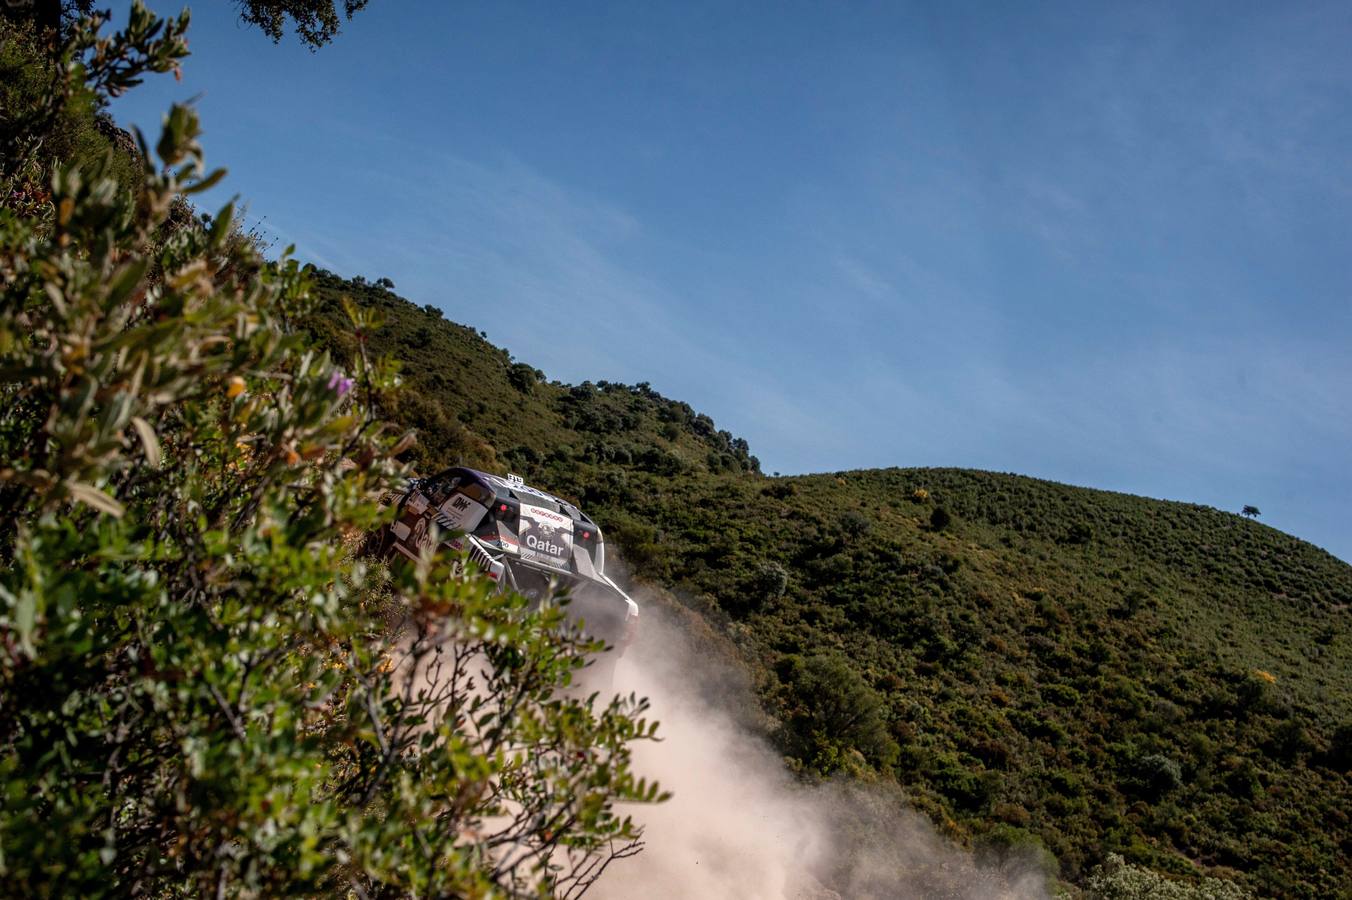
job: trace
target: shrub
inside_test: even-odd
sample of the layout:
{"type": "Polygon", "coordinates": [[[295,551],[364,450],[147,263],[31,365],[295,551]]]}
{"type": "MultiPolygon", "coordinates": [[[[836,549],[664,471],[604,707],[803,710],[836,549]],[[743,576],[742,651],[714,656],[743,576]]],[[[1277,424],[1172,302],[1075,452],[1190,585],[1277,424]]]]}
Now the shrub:
{"type": "Polygon", "coordinates": [[[1290,762],[1309,755],[1315,750],[1315,744],[1308,731],[1295,719],[1287,719],[1279,723],[1274,727],[1266,744],[1266,748],[1270,755],[1279,760],[1290,762]]]}
{"type": "Polygon", "coordinates": [[[1046,880],[1055,879],[1060,871],[1057,859],[1047,848],[1039,836],[1023,828],[1008,824],[997,824],[987,832],[977,837],[973,843],[977,865],[996,869],[1033,868],[1046,880]]]}
{"type": "Polygon", "coordinates": [[[1276,704],[1274,684],[1276,680],[1274,676],[1262,670],[1253,670],[1238,677],[1235,689],[1235,712],[1241,717],[1246,717],[1254,713],[1271,712],[1276,704]]]}
{"type": "Polygon", "coordinates": [[[680,456],[657,447],[646,447],[636,455],[634,461],[639,468],[650,473],[662,476],[675,476],[684,471],[686,467],[680,456]]]}
{"type": "Polygon", "coordinates": [[[1121,604],[1113,612],[1121,618],[1135,617],[1142,609],[1154,604],[1150,594],[1144,590],[1138,588],[1130,591],[1125,595],[1121,604]]]}
{"type": "Polygon", "coordinates": [[[1055,684],[1046,684],[1039,689],[1044,701],[1059,706],[1074,709],[1078,707],[1082,701],[1080,693],[1067,685],[1055,684]]]}
{"type": "Polygon", "coordinates": [[[840,516],[839,523],[841,532],[847,540],[857,540],[866,536],[871,529],[871,522],[866,516],[856,510],[847,510],[840,516]]]}
{"type": "Polygon", "coordinates": [[[1167,756],[1156,752],[1139,757],[1131,766],[1131,786],[1142,795],[1152,799],[1158,799],[1182,786],[1183,782],[1181,764],[1167,756]]]}
{"type": "Polygon", "coordinates": [[[988,739],[979,742],[972,750],[973,755],[980,759],[988,767],[994,769],[1008,769],[1013,753],[1006,743],[997,739],[988,739]]]}
{"type": "Polygon", "coordinates": [[[1330,765],[1335,769],[1344,771],[1352,770],[1352,722],[1345,722],[1337,727],[1331,735],[1329,750],[1327,756],[1330,765]]]}
{"type": "Polygon", "coordinates": [[[1054,769],[1046,773],[1046,782],[1049,788],[1057,794],[1066,797],[1080,797],[1086,793],[1082,779],[1073,772],[1062,769],[1054,769]]]}
{"type": "Polygon", "coordinates": [[[821,653],[802,659],[790,657],[780,664],[781,678],[789,685],[792,704],[787,727],[791,750],[822,771],[831,771],[844,765],[842,750],[854,749],[876,765],[889,766],[895,762],[899,749],[889,735],[881,697],[861,677],[847,661],[835,654],[821,653]]]}
{"type": "MultiPolygon", "coordinates": [[[[173,107],[157,147],[158,160],[141,165],[143,202],[129,215],[109,181],[66,167],[52,178],[50,219],[34,219],[0,208],[0,505],[0,697],[0,876],[35,895],[508,895],[577,891],[608,859],[633,851],[637,831],[614,803],[660,796],[629,769],[630,743],[653,733],[634,697],[604,704],[558,696],[596,647],[566,629],[559,612],[537,613],[445,560],[428,559],[390,571],[365,563],[346,549],[383,517],[377,500],[403,472],[394,459],[410,442],[380,425],[374,409],[394,383],[394,369],[364,351],[375,317],[350,307],[356,352],[347,370],[305,347],[292,325],[308,306],[307,276],[294,261],[263,263],[246,244],[232,246],[229,208],[205,228],[180,229],[156,245],[176,195],[201,192],[217,178],[202,172],[196,115],[173,107]],[[503,865],[494,846],[512,846],[518,865],[503,865]]],[[[110,38],[100,53],[134,69],[181,37],[135,5],[131,33],[110,38]]]]}
{"type": "Polygon", "coordinates": [[[948,511],[943,507],[935,507],[930,516],[929,522],[932,529],[936,531],[942,531],[948,528],[952,522],[952,517],[948,511]]]}
{"type": "Polygon", "coordinates": [[[1072,524],[1069,528],[1065,539],[1066,543],[1078,545],[1084,545],[1090,543],[1093,537],[1093,530],[1091,526],[1082,522],[1077,522],[1072,524]]]}
{"type": "Polygon", "coordinates": [[[991,802],[999,789],[999,777],[994,773],[977,771],[955,760],[946,757],[938,761],[940,765],[928,774],[931,782],[960,809],[967,812],[978,812],[984,810],[991,802]]]}
{"type": "Polygon", "coordinates": [[[1191,882],[1170,879],[1148,869],[1128,864],[1120,854],[1109,854],[1107,861],[1093,871],[1086,883],[1086,893],[1090,900],[1249,900],[1253,895],[1235,882],[1212,878],[1206,878],[1191,882]]]}
{"type": "Polygon", "coordinates": [[[108,93],[118,93],[134,85],[147,71],[168,72],[187,52],[182,38],[188,20],[159,21],[159,32],[148,32],[153,17],[143,11],[124,33],[118,47],[126,56],[119,60],[91,53],[98,38],[99,16],[83,19],[70,29],[64,44],[56,44],[57,37],[43,34],[21,10],[25,4],[10,4],[10,13],[0,16],[0,110],[4,111],[5,128],[0,130],[0,182],[7,207],[25,216],[40,217],[50,210],[49,178],[60,165],[76,169],[88,176],[97,171],[120,207],[129,208],[138,197],[142,167],[135,141],[102,112],[108,93]],[[69,65],[82,64],[82,72],[71,72],[69,65]]]}
{"type": "Polygon", "coordinates": [[[775,600],[783,596],[787,588],[789,577],[788,572],[780,563],[773,561],[766,561],[759,564],[753,577],[750,589],[759,603],[775,600]]]}
{"type": "Polygon", "coordinates": [[[1223,780],[1228,792],[1234,797],[1245,800],[1250,800],[1259,796],[1264,791],[1259,771],[1250,760],[1242,760],[1227,773],[1223,780]]]}
{"type": "Polygon", "coordinates": [[[537,383],[541,380],[541,373],[528,364],[522,363],[515,363],[508,368],[508,381],[514,388],[524,394],[529,394],[533,392],[537,383]]]}

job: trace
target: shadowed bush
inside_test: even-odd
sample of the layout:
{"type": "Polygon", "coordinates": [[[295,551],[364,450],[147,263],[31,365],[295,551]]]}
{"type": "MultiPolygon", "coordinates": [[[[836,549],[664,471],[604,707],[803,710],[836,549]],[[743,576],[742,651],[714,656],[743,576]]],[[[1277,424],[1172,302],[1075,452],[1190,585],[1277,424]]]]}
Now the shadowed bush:
{"type": "MultiPolygon", "coordinates": [[[[658,800],[658,790],[629,771],[630,744],[654,733],[638,698],[617,698],[607,706],[559,695],[597,647],[568,629],[558,611],[538,614],[447,560],[428,559],[390,571],[359,559],[349,549],[385,515],[377,500],[405,474],[396,459],[412,439],[382,424],[377,412],[395,390],[395,368],[367,351],[379,314],[348,304],[351,351],[344,366],[308,346],[294,324],[312,311],[308,275],[292,260],[265,263],[238,234],[228,206],[211,220],[169,218],[219,177],[203,171],[197,115],[175,105],[155,149],[136,158],[138,202],[126,204],[115,167],[55,163],[48,199],[0,209],[0,683],[0,878],[33,896],[382,895],[476,896],[579,892],[609,860],[635,851],[638,831],[614,804],[658,800]]],[[[95,46],[96,20],[77,26],[64,50],[66,78],[96,78],[101,54],[127,65],[114,75],[125,82],[183,57],[182,20],[168,26],[135,4],[127,30],[95,46]]]]}

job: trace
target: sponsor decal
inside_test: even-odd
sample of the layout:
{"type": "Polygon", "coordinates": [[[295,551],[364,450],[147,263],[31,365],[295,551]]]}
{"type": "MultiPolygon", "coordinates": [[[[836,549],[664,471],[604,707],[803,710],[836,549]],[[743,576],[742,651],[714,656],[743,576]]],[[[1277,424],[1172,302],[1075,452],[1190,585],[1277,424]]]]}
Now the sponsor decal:
{"type": "Polygon", "coordinates": [[[522,516],[540,520],[549,524],[554,527],[568,526],[571,533],[572,518],[546,508],[522,503],[521,510],[522,516]]]}
{"type": "MultiPolygon", "coordinates": [[[[488,578],[499,582],[506,565],[496,560],[471,541],[468,545],[468,553],[464,556],[458,556],[450,562],[449,569],[455,575],[463,574],[467,569],[467,564],[472,566],[481,572],[488,578]]],[[[466,546],[465,542],[458,540],[443,542],[454,550],[463,550],[466,546]]],[[[415,558],[408,550],[399,549],[411,558],[415,558]]]]}
{"type": "Polygon", "coordinates": [[[556,567],[567,568],[572,555],[573,541],[573,522],[571,518],[549,509],[528,504],[521,504],[520,551],[523,559],[544,562],[556,567]]]}
{"type": "Polygon", "coordinates": [[[405,510],[414,515],[422,515],[426,510],[428,506],[427,499],[420,491],[415,490],[409,495],[405,506],[405,510]]]}
{"type": "Polygon", "coordinates": [[[437,519],[440,525],[447,530],[460,531],[471,531],[478,525],[486,511],[485,507],[475,502],[467,496],[457,493],[448,498],[438,509],[437,519]]]}
{"type": "Polygon", "coordinates": [[[413,547],[421,547],[425,545],[429,542],[428,529],[428,521],[426,517],[420,517],[414,524],[408,542],[413,547]]]}
{"type": "Polygon", "coordinates": [[[538,537],[534,534],[527,534],[526,539],[526,544],[530,549],[539,551],[554,556],[563,556],[566,548],[561,544],[557,544],[548,538],[542,538],[538,537]]]}

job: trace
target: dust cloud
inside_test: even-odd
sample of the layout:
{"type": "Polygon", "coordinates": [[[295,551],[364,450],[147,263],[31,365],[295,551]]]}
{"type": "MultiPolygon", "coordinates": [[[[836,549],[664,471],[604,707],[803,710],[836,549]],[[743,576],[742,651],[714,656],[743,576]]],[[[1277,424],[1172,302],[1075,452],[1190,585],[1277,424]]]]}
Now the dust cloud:
{"type": "Polygon", "coordinates": [[[730,661],[726,641],[670,600],[636,596],[643,609],[640,636],[616,667],[615,689],[650,697],[662,742],[642,742],[635,751],[635,769],[674,793],[667,803],[628,810],[645,828],[643,853],[613,863],[588,895],[602,900],[695,898],[753,900],[832,900],[839,898],[957,898],[961,900],[1041,900],[1047,896],[1044,877],[1030,860],[1006,860],[1000,868],[978,867],[972,856],[939,836],[927,820],[908,808],[899,789],[848,781],[806,786],[794,778],[764,738],[764,725],[744,673],[730,661]]]}

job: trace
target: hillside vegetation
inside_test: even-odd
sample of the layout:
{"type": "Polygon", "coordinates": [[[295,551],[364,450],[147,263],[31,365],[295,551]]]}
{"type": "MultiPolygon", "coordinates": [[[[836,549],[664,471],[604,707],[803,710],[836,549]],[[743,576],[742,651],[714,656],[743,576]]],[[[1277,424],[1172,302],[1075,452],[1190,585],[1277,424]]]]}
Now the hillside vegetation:
{"type": "Polygon", "coordinates": [[[1142,896],[1216,876],[1265,896],[1352,897],[1352,568],[1299,540],[1230,513],[986,472],[898,469],[767,479],[745,443],[690,407],[641,385],[560,384],[432,308],[410,305],[385,282],[350,281],[259,258],[227,209],[203,218],[183,197],[209,187],[194,113],[174,108],[152,157],[101,113],[108,97],[184,58],[186,18],[164,23],[135,5],[124,32],[100,44],[101,21],[81,18],[59,32],[32,31],[21,4],[0,20],[0,97],[12,126],[0,155],[0,450],[0,789],[0,874],[36,895],[263,893],[455,894],[576,890],[636,834],[613,804],[658,796],[628,769],[628,744],[649,735],[641,703],[600,710],[553,697],[587,649],[482,585],[442,567],[385,573],[344,549],[379,518],[375,501],[407,464],[420,472],[459,462],[518,473],[580,503],[602,523],[639,579],[667,588],[745,663],[784,759],[807,779],[837,775],[898,782],[944,832],[991,858],[1028,851],[1095,897],[1142,896]],[[443,694],[399,697],[390,659],[412,627],[415,660],[436,652],[438,628],[461,629],[463,652],[489,658],[491,693],[532,698],[471,735],[453,710],[483,700],[483,689],[453,678],[443,694]],[[475,835],[510,802],[535,811],[500,841],[529,849],[529,866],[501,867],[475,835]],[[560,846],[574,853],[572,873],[548,868],[560,846]],[[378,360],[385,354],[402,362],[400,386],[378,360]]]}
{"type": "Polygon", "coordinates": [[[950,469],[896,469],[766,478],[746,445],[685,404],[661,397],[644,385],[558,384],[433,308],[417,308],[385,286],[320,274],[321,310],[306,327],[340,355],[353,347],[340,328],[339,297],[381,312],[385,325],[369,338],[373,349],[403,360],[404,387],[386,414],[419,430],[418,469],[462,462],[513,471],[582,503],[620,544],[637,576],[672,588],[737,644],[778,727],[774,737],[792,765],[809,777],[839,772],[896,779],[944,831],[986,853],[1043,845],[1071,883],[1081,883],[1111,854],[1174,876],[1221,875],[1267,896],[1348,897],[1352,852],[1352,627],[1352,568],[1309,544],[1231,513],[1001,474],[950,469]]]}
{"type": "MultiPolygon", "coordinates": [[[[0,883],[7,897],[468,897],[581,896],[612,861],[638,851],[639,829],[619,810],[663,796],[630,769],[631,746],[654,736],[641,699],[564,696],[597,644],[568,626],[560,610],[534,608],[446,558],[387,568],[353,552],[361,537],[390,516],[379,500],[408,474],[398,457],[411,441],[377,416],[398,393],[391,368],[359,348],[338,366],[294,327],[312,308],[308,274],[292,259],[264,260],[226,207],[204,217],[190,204],[225,173],[205,170],[197,114],[176,104],[153,146],[116,130],[102,113],[107,101],[151,74],[172,71],[187,54],[188,13],[165,21],[134,2],[120,31],[79,2],[0,8],[0,274],[0,883]]],[[[348,308],[354,342],[371,328],[370,314],[348,308]]]]}
{"type": "Polygon", "coordinates": [[[728,473],[759,472],[759,464],[744,441],[715,428],[713,421],[684,403],[665,399],[645,385],[587,384],[572,387],[546,382],[543,373],[491,344],[473,329],[447,321],[436,307],[417,308],[387,288],[361,279],[348,283],[322,270],[316,277],[317,294],[324,300],[320,312],[307,322],[313,336],[340,354],[352,354],[356,340],[344,323],[341,298],[348,296],[381,315],[382,325],[367,336],[371,351],[398,359],[406,388],[388,412],[401,422],[417,428],[421,439],[411,458],[425,468],[460,461],[492,468],[511,467],[526,471],[573,463],[671,476],[685,472],[728,473]]]}

